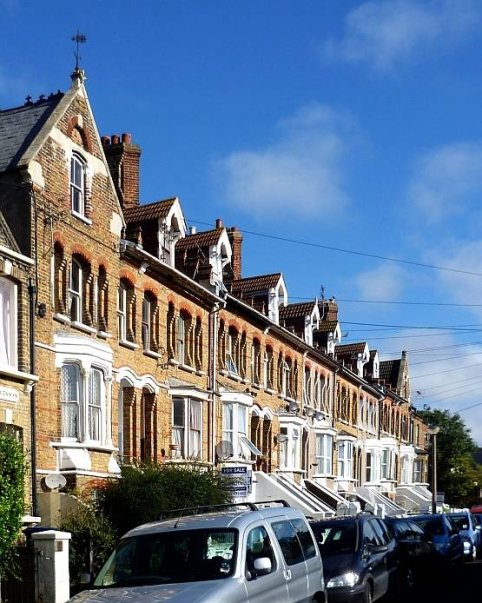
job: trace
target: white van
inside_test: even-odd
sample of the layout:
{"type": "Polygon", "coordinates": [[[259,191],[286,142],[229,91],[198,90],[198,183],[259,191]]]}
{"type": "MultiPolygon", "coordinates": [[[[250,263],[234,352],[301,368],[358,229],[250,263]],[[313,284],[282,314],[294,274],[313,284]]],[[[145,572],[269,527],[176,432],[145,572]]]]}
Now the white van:
{"type": "Polygon", "coordinates": [[[326,603],[321,557],[312,532],[302,512],[289,506],[285,501],[272,501],[264,503],[246,503],[205,508],[207,512],[190,515],[181,514],[176,518],[143,525],[132,530],[123,537],[89,589],[70,599],[77,603],[124,602],[141,600],[146,603],[162,601],[196,603],[278,603],[307,602],[326,603]]]}

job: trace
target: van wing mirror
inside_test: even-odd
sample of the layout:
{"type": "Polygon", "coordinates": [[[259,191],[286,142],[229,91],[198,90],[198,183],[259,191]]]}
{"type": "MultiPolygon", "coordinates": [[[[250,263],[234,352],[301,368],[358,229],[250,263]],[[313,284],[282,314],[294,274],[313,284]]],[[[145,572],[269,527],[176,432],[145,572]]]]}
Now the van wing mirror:
{"type": "Polygon", "coordinates": [[[271,561],[269,557],[260,557],[256,559],[255,558],[253,566],[257,576],[271,573],[272,569],[272,565],[271,561]]]}

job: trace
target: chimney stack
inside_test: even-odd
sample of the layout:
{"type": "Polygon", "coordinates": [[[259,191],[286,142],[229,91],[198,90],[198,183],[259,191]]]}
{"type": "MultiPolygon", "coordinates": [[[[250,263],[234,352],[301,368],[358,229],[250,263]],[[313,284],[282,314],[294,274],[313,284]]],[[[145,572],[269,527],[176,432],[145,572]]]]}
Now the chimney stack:
{"type": "Polygon", "coordinates": [[[132,137],[130,133],[123,133],[121,138],[119,135],[103,136],[102,141],[104,151],[114,183],[123,207],[137,206],[140,202],[139,197],[139,167],[141,151],[140,147],[132,143],[132,137]]]}
{"type": "Polygon", "coordinates": [[[243,237],[240,231],[237,227],[232,227],[227,230],[229,240],[231,245],[232,251],[231,265],[233,273],[233,279],[237,280],[242,278],[242,249],[243,237]]]}

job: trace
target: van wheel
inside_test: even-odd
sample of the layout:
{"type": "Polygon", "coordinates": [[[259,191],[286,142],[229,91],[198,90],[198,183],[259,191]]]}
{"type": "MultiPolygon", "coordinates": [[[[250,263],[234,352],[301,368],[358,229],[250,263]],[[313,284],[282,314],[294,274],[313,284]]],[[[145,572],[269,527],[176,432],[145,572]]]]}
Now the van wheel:
{"type": "Polygon", "coordinates": [[[372,589],[371,584],[367,582],[365,585],[364,592],[362,596],[362,603],[372,603],[373,597],[372,589]]]}

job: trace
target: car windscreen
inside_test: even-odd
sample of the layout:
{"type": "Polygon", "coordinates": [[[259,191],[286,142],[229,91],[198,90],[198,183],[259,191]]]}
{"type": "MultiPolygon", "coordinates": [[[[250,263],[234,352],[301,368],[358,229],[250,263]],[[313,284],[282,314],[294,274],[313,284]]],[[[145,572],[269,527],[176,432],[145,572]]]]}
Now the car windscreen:
{"type": "Polygon", "coordinates": [[[237,531],[232,529],[193,529],[145,534],[128,538],[121,541],[100,572],[94,583],[94,588],[119,587],[213,580],[226,578],[233,573],[238,537],[237,531]]]}
{"type": "Polygon", "coordinates": [[[357,541],[357,526],[355,521],[344,521],[333,523],[321,523],[312,527],[322,555],[351,554],[356,551],[357,541]]]}
{"type": "Polygon", "coordinates": [[[450,517],[453,523],[454,523],[458,530],[467,530],[469,527],[469,520],[467,516],[465,515],[452,515],[448,516],[450,517]]]}

